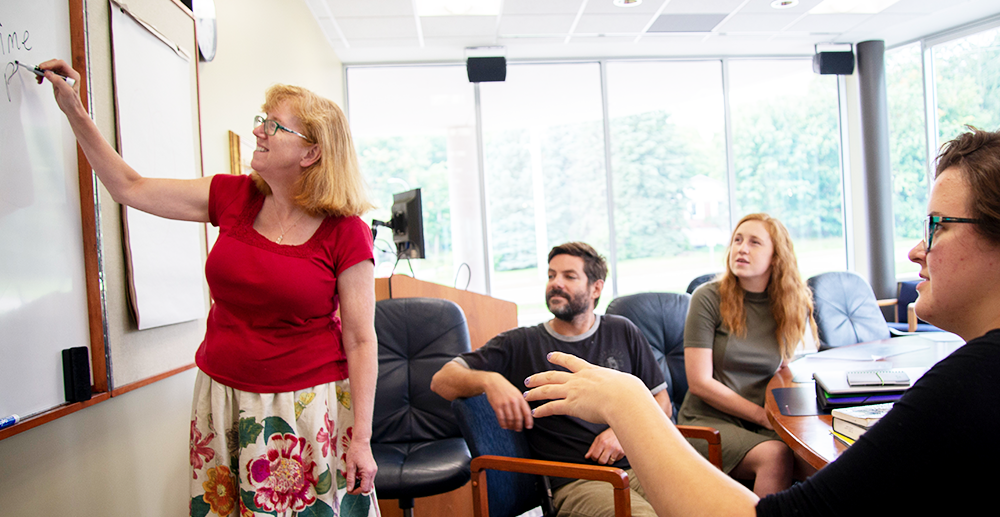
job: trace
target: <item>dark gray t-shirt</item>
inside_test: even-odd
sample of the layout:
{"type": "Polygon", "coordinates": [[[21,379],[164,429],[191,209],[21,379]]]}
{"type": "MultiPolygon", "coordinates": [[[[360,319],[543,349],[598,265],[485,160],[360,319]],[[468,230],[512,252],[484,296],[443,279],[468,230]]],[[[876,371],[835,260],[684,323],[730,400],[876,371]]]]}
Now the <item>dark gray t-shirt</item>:
{"type": "MultiPolygon", "coordinates": [[[[521,327],[499,334],[478,350],[460,355],[455,361],[469,368],[500,373],[514,386],[525,392],[524,379],[533,374],[554,369],[565,370],[548,362],[545,357],[549,352],[558,351],[575,355],[593,364],[611,368],[638,376],[655,395],[666,387],[663,375],[644,336],[630,321],[620,316],[605,315],[597,317],[594,326],[587,332],[578,336],[563,336],[552,330],[548,322],[532,327],[521,327]]],[[[574,417],[562,416],[551,416],[535,420],[533,429],[524,431],[533,455],[537,459],[575,463],[598,464],[584,457],[597,435],[605,430],[608,426],[590,423],[574,417]]],[[[620,468],[629,468],[627,458],[623,458],[613,465],[620,468]]],[[[553,478],[553,489],[563,484],[553,478]]],[[[530,407],[535,408],[543,402],[531,402],[530,407]]]]}

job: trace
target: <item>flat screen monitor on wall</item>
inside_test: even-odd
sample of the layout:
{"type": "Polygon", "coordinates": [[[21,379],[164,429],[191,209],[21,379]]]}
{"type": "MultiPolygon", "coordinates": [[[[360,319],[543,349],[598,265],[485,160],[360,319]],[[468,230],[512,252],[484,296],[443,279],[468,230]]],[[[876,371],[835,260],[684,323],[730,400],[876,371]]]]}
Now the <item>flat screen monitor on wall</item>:
{"type": "Polygon", "coordinates": [[[425,258],[425,249],[423,235],[421,189],[417,189],[395,194],[390,224],[393,232],[393,240],[396,246],[398,256],[408,258],[425,258]]]}

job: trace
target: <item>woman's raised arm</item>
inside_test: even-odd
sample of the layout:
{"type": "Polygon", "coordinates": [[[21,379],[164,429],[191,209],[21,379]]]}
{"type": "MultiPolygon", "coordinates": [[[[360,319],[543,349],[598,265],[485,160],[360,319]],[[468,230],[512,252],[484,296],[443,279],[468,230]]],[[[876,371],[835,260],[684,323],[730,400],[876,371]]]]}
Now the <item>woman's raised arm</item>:
{"type": "Polygon", "coordinates": [[[57,103],[66,116],[77,140],[92,167],[105,187],[116,202],[165,218],[203,222],[209,222],[208,206],[211,177],[188,180],[144,178],[127,164],[101,134],[80,101],[79,93],[80,75],[62,60],[50,60],[38,65],[45,72],[45,78],[51,83],[57,103]],[[72,87],[56,73],[75,79],[76,85],[72,87]]]}

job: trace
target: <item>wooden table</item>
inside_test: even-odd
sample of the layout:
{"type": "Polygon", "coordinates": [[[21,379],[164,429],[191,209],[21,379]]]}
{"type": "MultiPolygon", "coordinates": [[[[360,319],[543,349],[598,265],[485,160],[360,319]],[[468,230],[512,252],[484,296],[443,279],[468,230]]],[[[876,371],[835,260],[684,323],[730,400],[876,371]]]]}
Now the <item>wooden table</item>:
{"type": "Polygon", "coordinates": [[[829,414],[803,416],[782,416],[772,392],[777,388],[809,388],[802,396],[815,400],[815,389],[813,381],[795,382],[795,378],[802,380],[811,378],[812,371],[831,370],[855,370],[893,368],[929,367],[945,357],[964,343],[957,341],[938,341],[915,335],[853,345],[852,347],[864,345],[888,345],[896,351],[917,350],[886,358],[880,361],[848,363],[842,361],[830,362],[815,358],[824,352],[794,361],[790,367],[780,369],[773,377],[767,387],[765,409],[769,420],[780,437],[801,458],[814,468],[819,469],[836,459],[847,448],[831,436],[832,418],[829,414]]]}

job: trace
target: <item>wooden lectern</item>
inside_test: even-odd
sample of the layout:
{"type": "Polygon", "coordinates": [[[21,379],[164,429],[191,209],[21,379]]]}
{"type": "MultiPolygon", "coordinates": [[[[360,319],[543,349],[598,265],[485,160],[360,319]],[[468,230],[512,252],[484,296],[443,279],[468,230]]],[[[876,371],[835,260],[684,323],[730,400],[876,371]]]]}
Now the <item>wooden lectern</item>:
{"type": "MultiPolygon", "coordinates": [[[[501,300],[485,295],[424,281],[401,275],[395,275],[388,278],[375,278],[376,300],[395,298],[427,297],[450,300],[460,306],[465,314],[469,330],[471,348],[476,350],[498,334],[517,326],[517,306],[512,302],[501,300]]],[[[414,515],[420,517],[438,516],[471,517],[473,512],[471,482],[460,488],[450,492],[433,496],[414,499],[414,515]]],[[[397,500],[379,499],[380,514],[385,517],[403,517],[397,500]]]]}

